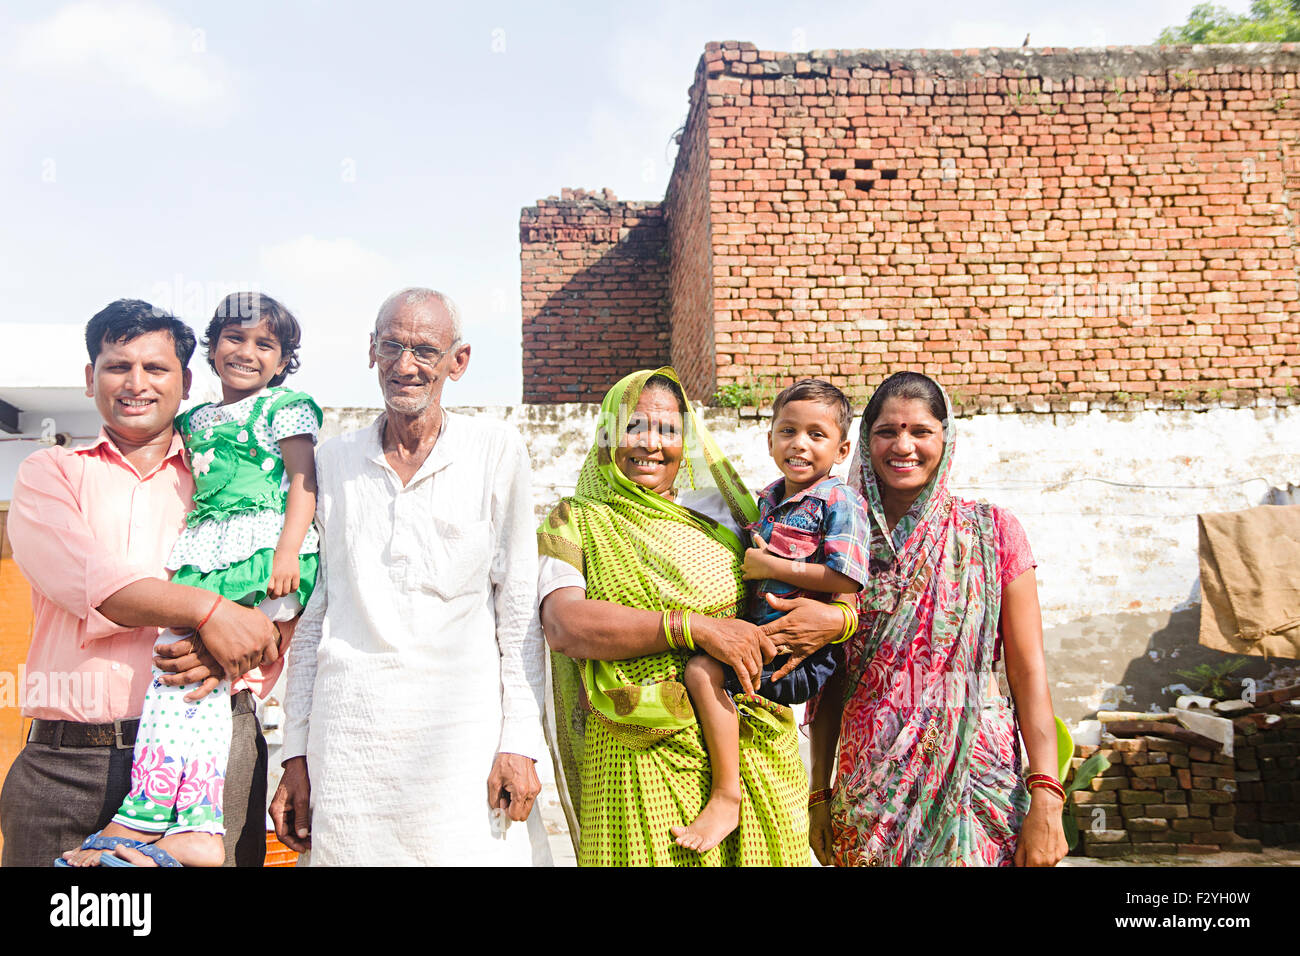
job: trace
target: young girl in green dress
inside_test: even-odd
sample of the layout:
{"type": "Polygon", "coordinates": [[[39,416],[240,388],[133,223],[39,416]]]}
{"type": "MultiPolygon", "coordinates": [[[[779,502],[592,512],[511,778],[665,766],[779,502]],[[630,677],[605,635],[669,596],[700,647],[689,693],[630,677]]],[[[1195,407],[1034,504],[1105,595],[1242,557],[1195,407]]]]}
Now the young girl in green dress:
{"type": "MultiPolygon", "coordinates": [[[[222,382],[223,402],[200,405],[179,416],[176,423],[187,450],[196,485],[194,507],[168,561],[173,581],[209,590],[222,597],[260,609],[275,622],[290,621],[300,613],[314,587],[318,566],[318,536],[312,524],[315,507],[314,441],[322,418],[318,405],[307,395],[280,386],[298,366],[299,325],[290,312],[272,298],[254,292],[227,295],[209,324],[204,342],[210,364],[222,382]]],[[[230,684],[225,682],[197,703],[184,700],[195,686],[167,687],[155,667],[136,738],[129,793],[109,826],[86,841],[82,851],[132,846],[163,865],[220,865],[224,860],[222,795],[231,734],[230,684]]],[[[73,863],[127,865],[113,853],[66,854],[73,863]]],[[[263,676],[255,670],[243,679],[256,689],[263,676]]],[[[179,635],[164,630],[158,643],[172,643],[179,635]]]]}

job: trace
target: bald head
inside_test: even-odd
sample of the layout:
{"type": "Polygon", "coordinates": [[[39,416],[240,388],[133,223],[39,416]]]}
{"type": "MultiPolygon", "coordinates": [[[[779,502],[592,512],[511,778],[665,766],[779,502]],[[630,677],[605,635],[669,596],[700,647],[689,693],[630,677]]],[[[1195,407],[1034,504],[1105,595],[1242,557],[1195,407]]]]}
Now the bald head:
{"type": "Polygon", "coordinates": [[[380,335],[385,327],[398,312],[409,310],[413,312],[429,310],[434,313],[442,313],[449,323],[449,329],[453,342],[461,342],[463,334],[460,313],[452,299],[444,293],[429,288],[411,287],[399,291],[389,296],[381,306],[377,315],[375,327],[375,335],[380,335]]]}

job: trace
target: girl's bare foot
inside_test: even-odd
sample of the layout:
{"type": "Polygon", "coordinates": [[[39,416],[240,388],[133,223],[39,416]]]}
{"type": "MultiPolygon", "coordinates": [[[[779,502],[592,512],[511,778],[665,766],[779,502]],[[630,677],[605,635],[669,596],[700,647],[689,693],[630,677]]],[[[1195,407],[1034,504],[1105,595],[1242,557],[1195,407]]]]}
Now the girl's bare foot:
{"type": "MultiPolygon", "coordinates": [[[[185,867],[220,867],[225,859],[223,836],[211,833],[189,831],[168,834],[154,844],[160,849],[164,850],[185,867]]],[[[157,862],[134,848],[119,846],[114,851],[115,855],[137,866],[157,867],[157,862]]]]}
{"type": "MultiPolygon", "coordinates": [[[[112,821],[100,831],[100,838],[117,838],[133,840],[145,843],[151,843],[158,839],[159,833],[135,830],[112,821]]],[[[72,866],[81,867],[100,865],[100,856],[104,851],[100,849],[77,849],[68,851],[62,854],[62,858],[72,866]]]]}
{"type": "Polygon", "coordinates": [[[671,827],[670,831],[679,845],[703,854],[715,847],[738,826],[739,820],[740,799],[739,795],[714,791],[700,814],[688,827],[671,827]]]}

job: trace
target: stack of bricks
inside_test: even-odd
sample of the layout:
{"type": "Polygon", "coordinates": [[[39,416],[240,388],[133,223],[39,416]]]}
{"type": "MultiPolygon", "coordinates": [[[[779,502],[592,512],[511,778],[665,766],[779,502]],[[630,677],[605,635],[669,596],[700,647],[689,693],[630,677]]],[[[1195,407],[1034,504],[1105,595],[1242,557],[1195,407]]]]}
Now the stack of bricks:
{"type": "Polygon", "coordinates": [[[1210,748],[1153,735],[1104,741],[1103,746],[1077,745],[1072,767],[1076,770],[1086,758],[1100,751],[1112,766],[1071,798],[1081,838],[1075,852],[1098,859],[1135,854],[1211,853],[1241,843],[1234,833],[1234,803],[1235,771],[1232,758],[1210,748]]]}
{"type": "Polygon", "coordinates": [[[522,277],[523,401],[529,403],[600,402],[610,386],[627,372],[667,364],[670,350],[667,305],[667,246],[662,210],[657,203],[620,202],[609,189],[596,194],[566,188],[559,199],[552,197],[522,211],[520,226],[522,277]]]}
{"type": "Polygon", "coordinates": [[[1258,715],[1236,718],[1234,741],[1238,784],[1236,830],[1239,835],[1260,840],[1265,846],[1300,842],[1300,735],[1300,713],[1258,715]]]}

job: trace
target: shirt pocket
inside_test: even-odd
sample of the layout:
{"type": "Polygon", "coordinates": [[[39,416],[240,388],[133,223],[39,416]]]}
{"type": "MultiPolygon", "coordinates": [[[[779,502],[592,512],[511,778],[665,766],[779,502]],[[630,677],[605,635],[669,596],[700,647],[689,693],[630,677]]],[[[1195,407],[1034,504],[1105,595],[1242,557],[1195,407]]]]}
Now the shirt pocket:
{"type": "Polygon", "coordinates": [[[431,592],[447,600],[478,593],[486,593],[489,583],[491,549],[490,544],[490,524],[488,520],[452,523],[431,516],[422,530],[419,553],[414,563],[415,583],[423,590],[431,592]]]}
{"type": "Polygon", "coordinates": [[[776,521],[772,527],[772,532],[768,543],[770,551],[777,556],[792,560],[810,560],[816,553],[820,545],[820,537],[816,532],[781,523],[776,521]]]}

